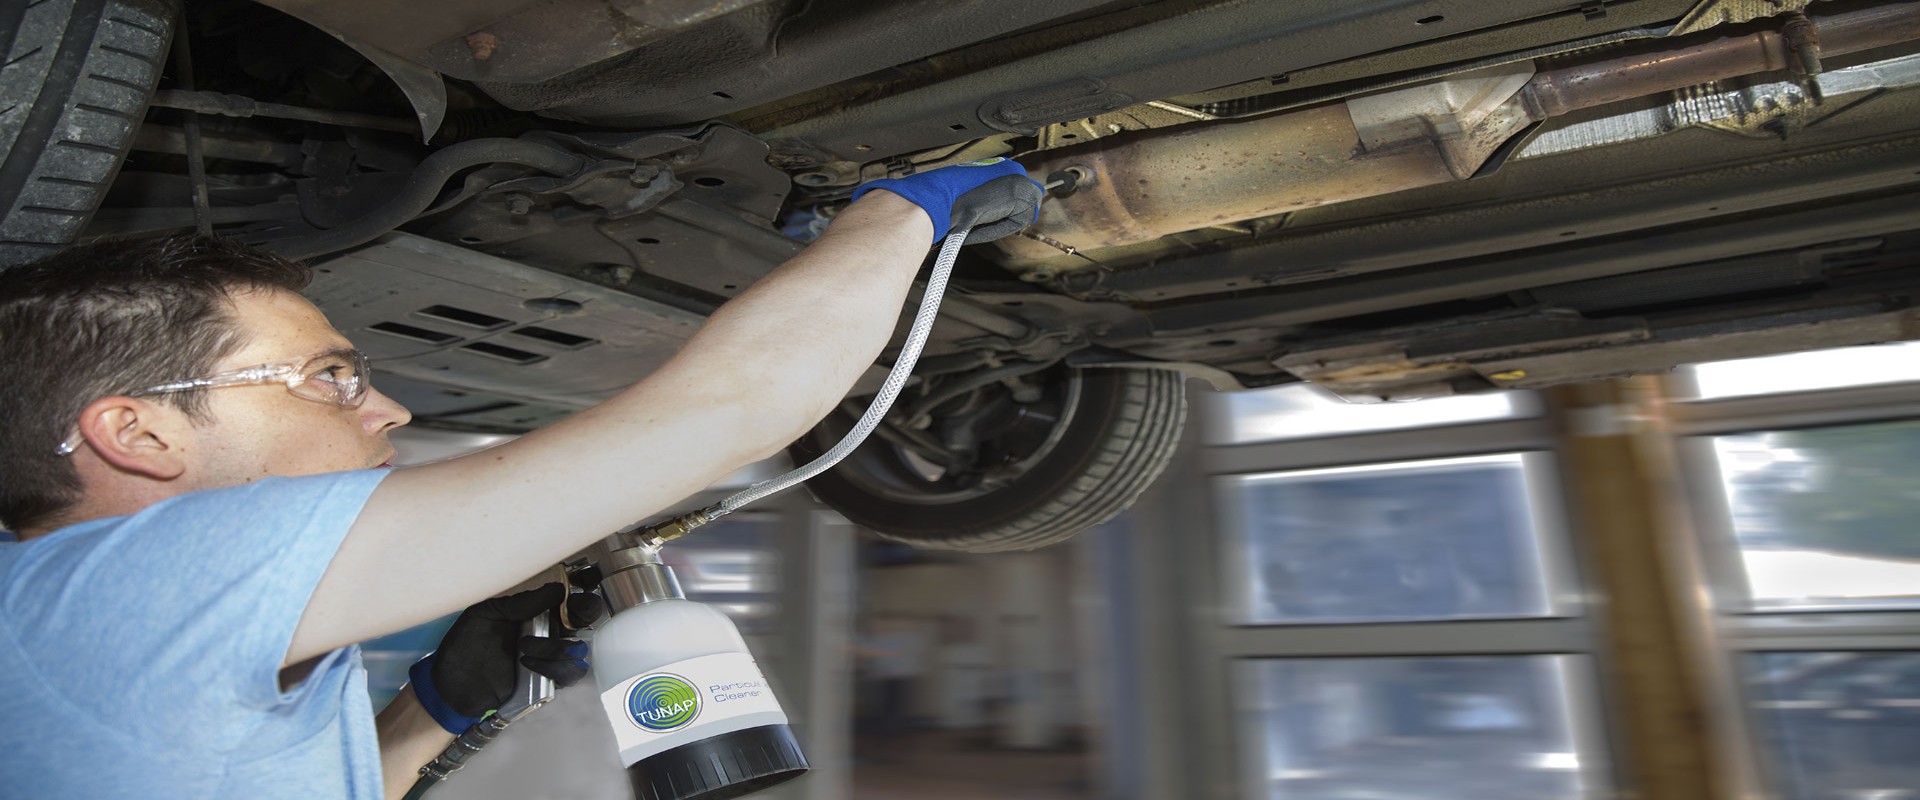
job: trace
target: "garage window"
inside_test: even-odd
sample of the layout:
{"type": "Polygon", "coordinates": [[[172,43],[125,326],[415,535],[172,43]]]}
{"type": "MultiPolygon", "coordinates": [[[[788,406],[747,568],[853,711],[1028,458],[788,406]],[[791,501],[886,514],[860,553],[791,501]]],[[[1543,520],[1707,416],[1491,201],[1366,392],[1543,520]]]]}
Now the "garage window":
{"type": "Polygon", "coordinates": [[[1732,535],[1744,573],[1749,610],[1768,611],[1920,608],[1920,477],[1920,420],[1889,423],[1756,432],[1712,437],[1732,535]]]}
{"type": "Polygon", "coordinates": [[[1920,380],[1920,343],[1854,348],[1695,366],[1701,401],[1676,408],[1703,548],[1720,625],[1746,714],[1734,719],[1755,751],[1755,776],[1768,796],[1791,800],[1903,797],[1920,785],[1920,572],[1920,422],[1913,417],[1920,380]]]}
{"type": "Polygon", "coordinates": [[[1234,797],[1255,800],[1326,798],[1545,800],[1602,797],[1613,783],[1591,662],[1594,634],[1569,546],[1553,447],[1555,435],[1532,393],[1510,392],[1398,404],[1349,405],[1305,385],[1246,395],[1227,395],[1210,410],[1217,444],[1199,458],[1211,476],[1216,537],[1196,584],[1221,593],[1215,625],[1199,638],[1201,672],[1220,675],[1194,692],[1225,718],[1219,767],[1234,777],[1234,797]]]}
{"type": "Polygon", "coordinates": [[[1244,662],[1238,676],[1248,699],[1240,706],[1249,797],[1289,800],[1295,798],[1421,798],[1425,800],[1544,800],[1586,797],[1568,698],[1570,656],[1275,659],[1244,662]]]}
{"type": "Polygon", "coordinates": [[[1815,800],[1819,798],[1895,798],[1911,795],[1920,784],[1920,672],[1920,651],[1898,652],[1780,652],[1752,654],[1746,658],[1746,677],[1751,708],[1760,726],[1766,765],[1780,797],[1786,800],[1815,800]]]}
{"type": "Polygon", "coordinates": [[[1234,532],[1225,549],[1225,568],[1233,574],[1235,621],[1244,624],[1344,623],[1546,616],[1556,613],[1539,545],[1541,531],[1555,526],[1557,516],[1542,514],[1551,481],[1550,463],[1541,454],[1508,454],[1238,476],[1225,480],[1227,529],[1234,532]]]}

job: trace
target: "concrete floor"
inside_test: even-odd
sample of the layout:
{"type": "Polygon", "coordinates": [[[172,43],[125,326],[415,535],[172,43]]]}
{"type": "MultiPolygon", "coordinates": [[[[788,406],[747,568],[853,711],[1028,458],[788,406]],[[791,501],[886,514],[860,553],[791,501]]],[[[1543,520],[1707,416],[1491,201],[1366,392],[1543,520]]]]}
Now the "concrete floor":
{"type": "Polygon", "coordinates": [[[1080,750],[1016,751],[993,748],[986,732],[928,730],[892,737],[864,736],[856,740],[852,800],[1091,800],[1091,758],[1080,750]]]}

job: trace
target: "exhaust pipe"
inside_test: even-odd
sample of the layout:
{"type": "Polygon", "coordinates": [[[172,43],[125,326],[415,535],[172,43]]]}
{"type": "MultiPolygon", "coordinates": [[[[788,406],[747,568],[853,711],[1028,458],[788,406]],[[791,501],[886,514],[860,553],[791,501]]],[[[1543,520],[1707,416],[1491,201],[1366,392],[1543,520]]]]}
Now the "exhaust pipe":
{"type": "MultiPolygon", "coordinates": [[[[1035,176],[1071,169],[1082,178],[1071,195],[1046,204],[1033,232],[1084,251],[1127,246],[1183,232],[1472,177],[1513,137],[1539,121],[1578,110],[1718,80],[1784,69],[1817,70],[1819,55],[1841,55],[1920,39],[1920,2],[1897,2],[1866,9],[1791,20],[1786,28],[1736,35],[1702,34],[1689,46],[1652,50],[1538,72],[1527,62],[1456,75],[1443,81],[1255,119],[1194,123],[1166,132],[1117,136],[1031,165],[1035,176]]],[[[1016,271],[1051,272],[1060,250],[1030,238],[1010,237],[997,241],[1016,271]]]]}

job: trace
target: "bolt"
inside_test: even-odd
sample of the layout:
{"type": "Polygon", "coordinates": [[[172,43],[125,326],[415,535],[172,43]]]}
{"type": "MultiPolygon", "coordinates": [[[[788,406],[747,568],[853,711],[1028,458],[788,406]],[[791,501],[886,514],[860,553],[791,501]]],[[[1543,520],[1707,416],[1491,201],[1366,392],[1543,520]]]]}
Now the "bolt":
{"type": "Polygon", "coordinates": [[[814,187],[829,185],[833,180],[832,176],[823,172],[806,172],[794,176],[794,181],[800,185],[814,187]]]}
{"type": "Polygon", "coordinates": [[[473,59],[479,61],[489,60],[495,53],[501,43],[498,36],[484,31],[467,36],[465,42],[468,46],[473,59]]]}
{"type": "Polygon", "coordinates": [[[526,215],[532,210],[534,203],[532,198],[525,194],[513,193],[507,195],[505,199],[506,210],[512,215],[526,215]]]}
{"type": "Polygon", "coordinates": [[[1792,12],[1784,16],[1785,21],[1782,27],[1782,33],[1791,51],[1797,58],[1797,67],[1804,77],[1810,78],[1822,73],[1821,50],[1817,26],[1801,12],[1792,12]]]}

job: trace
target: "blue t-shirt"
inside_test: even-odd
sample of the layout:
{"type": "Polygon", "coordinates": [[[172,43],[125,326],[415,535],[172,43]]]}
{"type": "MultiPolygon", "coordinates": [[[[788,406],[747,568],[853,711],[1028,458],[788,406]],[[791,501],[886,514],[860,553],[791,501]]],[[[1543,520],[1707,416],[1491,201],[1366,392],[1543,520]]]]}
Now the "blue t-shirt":
{"type": "Polygon", "coordinates": [[[385,469],[271,480],[170,498],[130,516],[86,522],[21,543],[0,543],[0,694],[6,709],[0,724],[0,795],[41,800],[134,798],[379,798],[382,794],[378,749],[358,646],[327,653],[302,683],[282,692],[277,677],[304,606],[385,469]]]}

